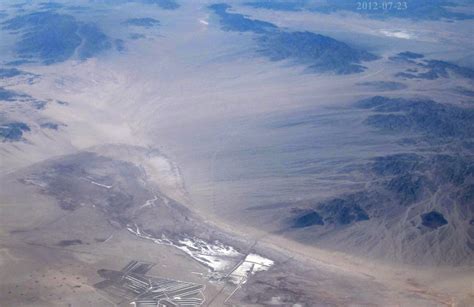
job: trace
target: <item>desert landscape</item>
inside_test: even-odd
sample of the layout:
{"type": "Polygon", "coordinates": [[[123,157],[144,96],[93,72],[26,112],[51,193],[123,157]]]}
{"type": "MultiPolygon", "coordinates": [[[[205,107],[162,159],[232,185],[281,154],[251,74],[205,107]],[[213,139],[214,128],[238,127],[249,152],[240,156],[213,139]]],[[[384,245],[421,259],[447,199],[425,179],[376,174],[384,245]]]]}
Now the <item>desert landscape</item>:
{"type": "Polygon", "coordinates": [[[473,33],[474,6],[468,1],[384,1],[238,0],[220,1],[140,0],[8,1],[0,3],[0,306],[472,306],[474,302],[474,80],[473,33]]]}

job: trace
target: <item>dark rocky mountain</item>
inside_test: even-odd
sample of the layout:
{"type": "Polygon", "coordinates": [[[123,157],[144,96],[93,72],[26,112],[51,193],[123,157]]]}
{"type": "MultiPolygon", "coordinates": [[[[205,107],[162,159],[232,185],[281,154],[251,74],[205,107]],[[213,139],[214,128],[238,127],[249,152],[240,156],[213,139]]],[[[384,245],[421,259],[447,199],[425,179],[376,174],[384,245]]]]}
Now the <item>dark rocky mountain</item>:
{"type": "Polygon", "coordinates": [[[272,61],[281,61],[286,60],[296,64],[306,66],[306,71],[315,73],[328,72],[332,72],[338,74],[345,74],[358,73],[365,70],[362,62],[376,60],[378,57],[367,51],[352,47],[345,43],[324,35],[314,33],[307,31],[297,31],[293,32],[282,29],[271,23],[259,20],[252,19],[241,14],[228,12],[232,8],[226,4],[215,4],[208,7],[219,17],[221,27],[224,31],[245,32],[250,32],[256,34],[257,53],[267,58],[272,61]]]}
{"type": "Polygon", "coordinates": [[[410,0],[394,2],[368,2],[352,0],[339,0],[323,1],[301,0],[254,0],[246,2],[246,5],[255,8],[283,11],[307,11],[327,14],[340,11],[352,12],[360,14],[366,17],[378,19],[401,18],[417,20],[421,19],[426,20],[437,20],[441,19],[458,20],[473,19],[474,15],[471,13],[460,12],[452,9],[465,4],[462,2],[443,0],[425,1],[419,0],[410,0]]]}
{"type": "Polygon", "coordinates": [[[17,16],[7,20],[2,23],[3,29],[15,33],[20,33],[20,38],[16,44],[15,51],[18,57],[25,59],[37,59],[46,65],[65,61],[73,56],[77,48],[79,59],[86,59],[111,48],[112,45],[107,37],[96,25],[81,22],[71,15],[59,13],[52,11],[40,11],[17,16]]]}
{"type": "Polygon", "coordinates": [[[24,133],[32,130],[30,128],[27,124],[20,122],[11,122],[9,123],[2,123],[0,127],[0,136],[3,142],[8,141],[17,141],[21,140],[24,133]]]}
{"type": "Polygon", "coordinates": [[[463,108],[448,104],[439,103],[431,100],[415,99],[390,98],[379,96],[374,97],[360,101],[356,104],[358,108],[369,109],[375,113],[367,118],[366,123],[369,125],[388,132],[399,132],[410,131],[440,138],[451,137],[474,137],[474,109],[470,108],[463,108]]]}
{"type": "Polygon", "coordinates": [[[124,22],[126,25],[137,26],[146,28],[150,28],[159,26],[160,24],[159,20],[157,20],[153,18],[148,17],[145,17],[141,18],[132,18],[128,19],[124,22]]]}

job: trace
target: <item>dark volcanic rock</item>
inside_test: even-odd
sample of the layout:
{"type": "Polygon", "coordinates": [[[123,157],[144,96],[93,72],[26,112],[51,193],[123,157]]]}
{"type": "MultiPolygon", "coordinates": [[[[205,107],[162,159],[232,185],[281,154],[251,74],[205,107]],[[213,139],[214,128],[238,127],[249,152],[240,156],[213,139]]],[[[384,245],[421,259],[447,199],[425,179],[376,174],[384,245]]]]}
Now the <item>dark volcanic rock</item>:
{"type": "Polygon", "coordinates": [[[410,120],[406,116],[402,115],[394,114],[387,114],[385,115],[378,114],[370,116],[366,121],[366,124],[373,126],[386,131],[392,131],[403,132],[408,131],[412,128],[412,124],[410,120]]]}
{"type": "Polygon", "coordinates": [[[356,103],[357,108],[370,109],[378,114],[372,115],[367,118],[366,123],[371,126],[390,132],[403,132],[407,131],[420,132],[427,135],[434,136],[442,138],[447,137],[470,137],[474,136],[474,109],[470,108],[462,108],[451,105],[438,103],[431,100],[413,99],[391,98],[377,96],[360,101],[356,103]]]}
{"type": "Polygon", "coordinates": [[[35,61],[23,59],[19,60],[16,60],[5,63],[6,66],[19,66],[24,64],[35,63],[35,61]]]}
{"type": "Polygon", "coordinates": [[[107,36],[103,33],[100,30],[96,25],[92,24],[83,24],[79,29],[78,33],[84,38],[81,46],[78,53],[80,59],[83,60],[91,58],[105,50],[111,49],[112,44],[107,36]]]}
{"type": "Polygon", "coordinates": [[[417,75],[412,73],[404,72],[398,72],[400,73],[396,73],[394,76],[398,78],[411,79],[416,79],[417,77],[417,75]]]}
{"type": "Polygon", "coordinates": [[[345,74],[356,73],[364,71],[365,67],[359,64],[363,61],[371,61],[378,58],[374,55],[362,50],[355,49],[344,43],[330,37],[310,32],[290,32],[278,31],[263,35],[258,38],[259,46],[258,52],[273,61],[288,60],[296,61],[298,63],[308,65],[308,70],[314,72],[325,72],[332,71],[338,74],[345,74]]]}
{"type": "Polygon", "coordinates": [[[345,198],[336,198],[323,203],[317,206],[318,212],[324,217],[324,221],[328,223],[336,224],[341,225],[347,225],[356,222],[360,221],[369,220],[369,216],[357,203],[359,199],[356,195],[350,195],[345,198]]]}
{"type": "Polygon", "coordinates": [[[417,169],[420,165],[423,159],[423,157],[416,154],[411,154],[406,153],[402,154],[398,154],[380,157],[375,158],[375,160],[372,165],[372,171],[379,175],[385,176],[386,175],[399,175],[411,172],[417,169]]]}
{"type": "Polygon", "coordinates": [[[408,51],[406,51],[398,54],[397,55],[398,58],[407,59],[419,59],[424,57],[425,56],[421,54],[408,51]]]}
{"type": "Polygon", "coordinates": [[[14,77],[20,75],[21,75],[25,72],[23,72],[15,68],[0,68],[0,79],[2,79],[14,77]]]}
{"type": "Polygon", "coordinates": [[[219,16],[222,29],[225,31],[250,32],[259,33],[264,33],[270,30],[277,30],[277,26],[271,23],[258,20],[254,20],[247,17],[241,14],[226,12],[231,7],[226,4],[215,4],[208,6],[215,14],[219,16]]]}
{"type": "Polygon", "coordinates": [[[160,25],[160,21],[153,18],[146,17],[144,18],[135,18],[127,19],[124,23],[128,25],[135,26],[143,27],[146,28],[150,28],[155,27],[160,25]]]}
{"type": "Polygon", "coordinates": [[[13,33],[20,33],[21,37],[16,45],[15,50],[19,57],[25,59],[38,58],[45,64],[52,64],[65,61],[71,57],[77,50],[81,59],[86,59],[95,55],[111,47],[108,37],[98,29],[95,25],[86,23],[79,22],[71,15],[55,13],[54,11],[41,11],[23,15],[17,16],[2,23],[4,30],[9,30],[13,33]]]}
{"type": "Polygon", "coordinates": [[[293,223],[292,228],[302,228],[311,226],[316,225],[324,225],[324,223],[322,217],[315,211],[310,211],[294,219],[293,223]]]}
{"type": "Polygon", "coordinates": [[[138,33],[131,33],[129,36],[130,39],[135,40],[141,39],[146,37],[145,35],[138,33]]]}
{"type": "Polygon", "coordinates": [[[472,158],[464,157],[457,155],[452,155],[440,154],[433,157],[431,161],[435,174],[437,178],[440,183],[450,183],[458,186],[464,183],[468,177],[474,177],[474,161],[472,158]]]}
{"type": "Polygon", "coordinates": [[[48,123],[44,123],[40,125],[41,128],[45,128],[54,130],[58,130],[59,125],[55,123],[47,122],[48,123]]]}
{"type": "Polygon", "coordinates": [[[422,220],[422,224],[427,227],[432,229],[436,229],[444,225],[448,224],[448,222],[441,213],[434,211],[430,211],[432,212],[425,213],[421,215],[422,220]]]}
{"type": "Polygon", "coordinates": [[[47,103],[46,101],[39,100],[34,98],[29,95],[0,87],[0,101],[15,102],[24,102],[29,103],[34,107],[37,109],[43,109],[47,103]]]}
{"type": "Polygon", "coordinates": [[[405,175],[409,174],[430,172],[434,174],[434,182],[438,184],[444,184],[449,183],[458,186],[464,184],[467,179],[474,176],[474,161],[472,157],[455,154],[437,154],[426,157],[420,155],[404,153],[375,158],[371,166],[372,171],[377,175],[382,176],[386,176],[405,175]]]}
{"type": "MultiPolygon", "coordinates": [[[[405,62],[416,63],[416,59],[417,60],[424,58],[424,55],[408,51],[407,51],[396,54],[397,55],[389,57],[389,58],[391,61],[398,61],[405,62]]],[[[409,73],[410,72],[415,72],[410,69],[409,73]]]]}
{"type": "Polygon", "coordinates": [[[22,30],[24,31],[16,47],[16,51],[19,56],[23,58],[38,57],[46,64],[51,64],[57,62],[61,62],[72,56],[75,50],[81,43],[81,39],[77,33],[79,25],[72,16],[59,14],[47,11],[49,12],[37,12],[26,15],[18,16],[4,22],[4,29],[15,31],[22,30]]]}
{"type": "MultiPolygon", "coordinates": [[[[474,184],[471,184],[466,187],[458,193],[459,200],[464,204],[470,205],[474,204],[474,184]]],[[[474,205],[472,209],[472,210],[474,214],[474,205]]]]}
{"type": "Polygon", "coordinates": [[[0,127],[0,137],[4,142],[7,141],[13,142],[14,141],[19,141],[22,139],[23,133],[31,130],[27,124],[19,122],[11,122],[13,123],[2,124],[0,127]]]}
{"type": "Polygon", "coordinates": [[[371,81],[369,82],[365,82],[357,83],[357,85],[362,86],[369,87],[375,90],[382,91],[389,91],[405,89],[408,87],[404,84],[399,82],[389,81],[371,81]]]}
{"type": "Polygon", "coordinates": [[[470,68],[457,65],[457,64],[439,60],[429,59],[418,61],[418,60],[423,58],[423,55],[410,52],[405,52],[401,53],[389,58],[393,61],[404,61],[415,65],[415,69],[411,68],[398,73],[394,76],[409,79],[419,79],[434,80],[440,78],[449,78],[451,74],[461,78],[474,79],[474,70],[470,68]]]}
{"type": "Polygon", "coordinates": [[[115,49],[120,52],[125,51],[126,49],[124,40],[120,39],[115,39],[114,42],[115,49]]]}
{"type": "Polygon", "coordinates": [[[208,7],[220,18],[221,27],[224,31],[251,32],[257,34],[256,40],[259,54],[268,58],[272,61],[277,61],[288,60],[293,63],[306,66],[308,72],[334,72],[338,74],[345,74],[356,73],[364,71],[365,67],[360,64],[364,61],[371,61],[377,59],[378,57],[366,51],[351,47],[345,43],[326,36],[306,31],[289,32],[279,28],[275,25],[271,23],[259,20],[251,19],[241,14],[227,12],[231,7],[226,4],[215,4],[208,7]]]}
{"type": "Polygon", "coordinates": [[[26,98],[30,96],[23,94],[21,94],[17,92],[0,87],[0,101],[14,101],[21,98],[26,98]]]}
{"type": "MultiPolygon", "coordinates": [[[[427,77],[435,79],[441,77],[448,77],[448,72],[450,71],[455,74],[461,77],[470,79],[474,79],[474,70],[466,67],[459,66],[455,64],[443,61],[437,60],[429,60],[420,65],[429,71],[425,73],[427,77]]],[[[418,76],[423,79],[424,75],[422,74],[418,76]]]]}
{"type": "Polygon", "coordinates": [[[397,196],[396,198],[400,204],[404,205],[408,205],[416,202],[422,199],[425,188],[426,182],[425,184],[426,179],[422,176],[411,174],[404,174],[406,175],[399,176],[392,179],[386,183],[386,188],[390,191],[394,192],[397,196]]]}

